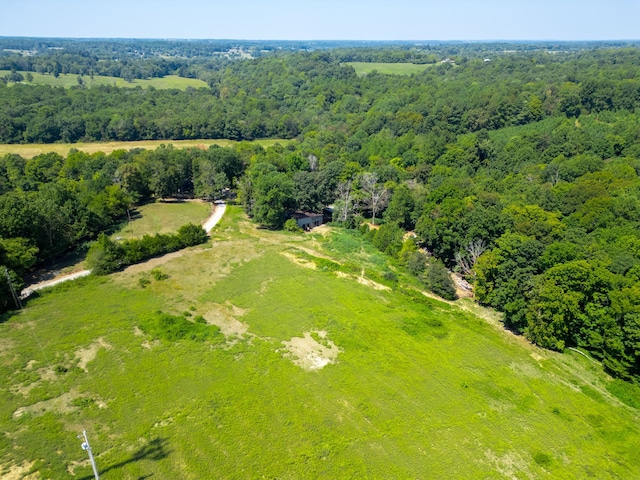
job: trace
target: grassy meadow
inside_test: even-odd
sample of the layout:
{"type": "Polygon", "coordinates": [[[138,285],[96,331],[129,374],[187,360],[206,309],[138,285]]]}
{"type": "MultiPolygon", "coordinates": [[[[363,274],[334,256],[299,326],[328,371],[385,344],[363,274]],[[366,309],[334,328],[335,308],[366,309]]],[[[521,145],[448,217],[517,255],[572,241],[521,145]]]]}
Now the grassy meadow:
{"type": "Polygon", "coordinates": [[[345,62],[345,65],[350,65],[355,69],[358,76],[366,75],[374,71],[376,71],[382,74],[401,75],[410,75],[414,73],[419,73],[432,66],[432,64],[393,63],[360,62],[345,62]]]}
{"type": "Polygon", "coordinates": [[[150,203],[137,207],[131,211],[131,222],[125,220],[111,237],[124,239],[135,238],[140,238],[145,235],[154,235],[158,233],[166,234],[175,232],[182,226],[189,223],[200,224],[208,217],[212,209],[209,203],[198,201],[173,201],[169,202],[162,202],[150,203]]]}
{"type": "MultiPolygon", "coordinates": [[[[157,89],[175,89],[184,90],[189,87],[196,88],[208,87],[206,82],[198,79],[186,78],[175,75],[170,75],[163,77],[147,79],[135,79],[131,82],[127,82],[124,78],[95,75],[92,80],[90,76],[81,76],[83,84],[88,87],[103,85],[131,88],[139,86],[144,89],[152,86],[157,89]]],[[[60,74],[57,78],[50,74],[42,74],[35,72],[31,72],[33,77],[32,84],[41,85],[47,85],[68,88],[79,85],[77,74],[60,74]]],[[[0,78],[11,74],[10,70],[0,70],[0,78]]],[[[25,76],[27,72],[18,72],[25,76]]],[[[24,83],[29,83],[25,79],[24,83]]]]}
{"type": "MultiPolygon", "coordinates": [[[[139,148],[150,150],[154,149],[161,145],[166,145],[170,144],[177,148],[207,148],[212,145],[217,145],[225,147],[231,146],[239,142],[231,140],[219,139],[204,139],[200,140],[154,140],[132,141],[117,141],[111,142],[89,143],[84,142],[72,143],[37,144],[0,144],[0,155],[13,154],[18,154],[25,158],[30,158],[44,153],[55,152],[63,156],[67,155],[72,148],[92,154],[98,152],[103,152],[109,154],[116,150],[128,150],[139,148]]],[[[285,145],[294,140],[264,139],[251,141],[266,148],[277,143],[285,145]]]]}
{"type": "Polygon", "coordinates": [[[614,384],[594,362],[572,352],[563,355],[538,349],[481,317],[493,318],[466,300],[450,304],[429,298],[411,289],[412,281],[354,234],[325,227],[305,235],[260,230],[246,220],[239,207],[230,206],[208,244],[152,260],[106,277],[88,277],[58,286],[29,300],[23,312],[5,317],[0,325],[0,431],[0,474],[36,472],[35,478],[92,478],[91,467],[76,435],[86,428],[103,479],[179,478],[280,479],[395,478],[465,479],[640,478],[640,411],[623,404],[608,392],[614,384]],[[200,341],[186,329],[180,341],[154,337],[146,327],[158,310],[208,325],[210,340],[200,341]],[[391,270],[399,281],[385,280],[391,270]]]}

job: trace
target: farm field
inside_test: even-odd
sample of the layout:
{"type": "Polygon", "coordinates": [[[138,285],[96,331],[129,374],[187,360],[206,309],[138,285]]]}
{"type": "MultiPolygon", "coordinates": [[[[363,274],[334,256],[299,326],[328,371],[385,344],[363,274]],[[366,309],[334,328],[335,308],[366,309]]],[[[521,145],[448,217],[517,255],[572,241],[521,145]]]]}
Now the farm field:
{"type": "Polygon", "coordinates": [[[175,202],[163,202],[151,203],[136,207],[131,213],[132,217],[131,223],[124,221],[119,229],[113,234],[111,238],[139,238],[145,235],[163,234],[176,232],[182,226],[189,223],[199,225],[211,214],[212,207],[210,203],[199,201],[177,201],[175,202]]]}
{"type": "MultiPolygon", "coordinates": [[[[75,143],[33,144],[0,144],[0,155],[5,155],[11,153],[20,155],[24,158],[30,158],[44,153],[55,152],[65,157],[72,148],[89,153],[103,152],[109,154],[116,150],[128,150],[139,148],[151,150],[156,148],[161,145],[172,145],[176,148],[207,148],[212,145],[217,145],[227,147],[239,143],[235,141],[220,139],[203,139],[201,140],[159,140],[125,141],[90,143],[81,142],[75,143]]],[[[266,148],[277,143],[285,145],[293,140],[265,139],[261,139],[252,141],[266,148]]]]}
{"type": "Polygon", "coordinates": [[[432,66],[432,64],[393,63],[360,62],[345,62],[345,65],[353,66],[358,76],[366,75],[374,71],[384,74],[401,75],[410,75],[414,73],[419,73],[432,66]]]}
{"type": "Polygon", "coordinates": [[[383,280],[392,267],[355,234],[325,227],[305,235],[259,230],[246,220],[239,207],[230,206],[208,244],[158,258],[104,278],[90,277],[56,287],[30,300],[23,312],[0,319],[0,430],[0,474],[37,472],[33,478],[92,478],[90,465],[76,435],[86,428],[103,479],[177,478],[188,479],[213,478],[412,478],[459,479],[640,478],[640,412],[619,402],[609,391],[614,384],[597,364],[573,352],[564,355],[538,349],[467,310],[486,315],[465,300],[450,305],[409,290],[413,282],[397,269],[398,283],[383,280]],[[161,331],[157,310],[194,321],[178,331],[161,331]]]}
{"type": "MultiPolygon", "coordinates": [[[[175,89],[184,90],[188,87],[197,88],[207,88],[206,82],[198,79],[180,77],[176,75],[167,75],[169,76],[147,79],[135,79],[131,82],[127,82],[123,78],[106,76],[94,76],[93,80],[88,76],[82,76],[83,84],[89,87],[101,85],[105,85],[130,88],[134,88],[138,86],[145,88],[152,86],[157,89],[175,89]]],[[[78,85],[78,74],[60,74],[57,78],[49,74],[42,74],[35,72],[31,72],[33,77],[32,84],[57,86],[67,88],[78,85]]],[[[12,73],[8,70],[0,70],[0,78],[12,73]]],[[[18,72],[24,75],[28,72],[18,72]]]]}

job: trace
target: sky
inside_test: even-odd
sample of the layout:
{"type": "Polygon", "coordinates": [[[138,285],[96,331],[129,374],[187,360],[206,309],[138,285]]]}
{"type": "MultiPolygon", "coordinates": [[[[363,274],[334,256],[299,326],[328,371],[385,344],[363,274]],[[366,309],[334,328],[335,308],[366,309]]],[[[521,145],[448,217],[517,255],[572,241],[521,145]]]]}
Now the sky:
{"type": "Polygon", "coordinates": [[[345,0],[225,0],[0,0],[0,36],[76,37],[81,38],[136,38],[301,40],[640,40],[640,0],[345,0]]]}

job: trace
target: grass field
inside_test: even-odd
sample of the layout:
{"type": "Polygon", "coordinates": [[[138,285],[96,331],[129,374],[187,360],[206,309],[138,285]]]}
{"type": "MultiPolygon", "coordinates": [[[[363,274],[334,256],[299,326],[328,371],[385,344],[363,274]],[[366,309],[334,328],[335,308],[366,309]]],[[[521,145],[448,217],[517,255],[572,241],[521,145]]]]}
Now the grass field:
{"type": "MultiPolygon", "coordinates": [[[[457,306],[433,300],[382,279],[392,267],[354,234],[326,229],[303,236],[259,230],[245,220],[238,207],[230,207],[208,244],[159,258],[104,278],[89,277],[59,286],[29,301],[24,312],[6,318],[0,325],[0,436],[0,473],[38,471],[36,478],[92,478],[91,469],[76,435],[86,428],[103,479],[180,478],[384,479],[391,478],[457,479],[640,478],[640,412],[619,403],[606,389],[612,384],[598,365],[577,354],[562,355],[538,349],[457,306]],[[154,310],[195,318],[201,316],[211,325],[212,341],[158,340],[142,330],[154,310]],[[164,275],[148,277],[152,268],[164,275]]],[[[397,268],[400,284],[410,283],[397,268]]]]}
{"type": "MultiPolygon", "coordinates": [[[[89,87],[100,85],[108,85],[120,87],[133,88],[139,86],[145,88],[152,86],[158,89],[177,89],[184,90],[188,87],[198,88],[207,87],[206,82],[198,79],[185,78],[174,75],[170,75],[161,78],[143,79],[136,79],[129,83],[120,77],[98,76],[94,76],[93,80],[88,76],[82,76],[83,84],[89,87]]],[[[78,74],[60,74],[57,78],[52,75],[31,72],[33,77],[32,84],[58,86],[66,88],[78,85],[78,74]]],[[[0,70],[0,78],[11,74],[11,71],[5,70],[0,70]]],[[[25,76],[27,72],[18,72],[25,76]]]]}
{"type": "MultiPolygon", "coordinates": [[[[154,149],[163,144],[170,144],[177,148],[207,148],[211,145],[228,146],[238,143],[231,140],[218,139],[220,140],[158,140],[119,142],[86,143],[82,142],[74,143],[36,144],[0,144],[0,156],[12,153],[21,155],[24,158],[30,158],[43,153],[55,152],[63,156],[67,155],[71,149],[75,149],[90,153],[103,152],[107,154],[119,149],[130,150],[135,148],[154,149]]],[[[277,143],[285,145],[294,140],[264,139],[252,141],[266,148],[277,143]]]]}
{"type": "Polygon", "coordinates": [[[162,202],[146,204],[135,208],[132,212],[132,222],[125,221],[121,226],[111,237],[116,238],[139,238],[145,235],[153,235],[157,233],[174,233],[182,226],[189,223],[200,224],[208,217],[212,209],[209,203],[197,201],[186,201],[182,202],[162,202]]]}
{"type": "Polygon", "coordinates": [[[374,71],[384,74],[401,75],[409,75],[415,73],[419,73],[432,66],[432,64],[393,63],[358,62],[346,62],[345,65],[353,66],[358,76],[366,75],[374,71]]]}

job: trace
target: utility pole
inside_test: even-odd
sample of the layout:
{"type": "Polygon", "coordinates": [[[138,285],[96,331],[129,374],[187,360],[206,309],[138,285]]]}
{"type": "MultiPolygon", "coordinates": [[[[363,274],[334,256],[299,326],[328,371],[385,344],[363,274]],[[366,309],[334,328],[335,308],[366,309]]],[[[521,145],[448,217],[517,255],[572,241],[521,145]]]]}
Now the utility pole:
{"type": "Polygon", "coordinates": [[[13,286],[12,281],[7,268],[5,266],[5,275],[13,298],[16,305],[16,308],[18,308],[22,311],[22,306],[19,295],[18,296],[13,286]]]}
{"type": "Polygon", "coordinates": [[[133,230],[131,222],[131,217],[129,208],[127,208],[128,222],[130,229],[132,236],[133,234],[133,230]]]}
{"type": "Polygon", "coordinates": [[[85,430],[82,431],[82,436],[78,435],[77,438],[84,439],[84,441],[81,445],[83,450],[87,451],[93,469],[95,480],[99,480],[99,476],[97,468],[92,452],[87,435],[85,430]]]}

